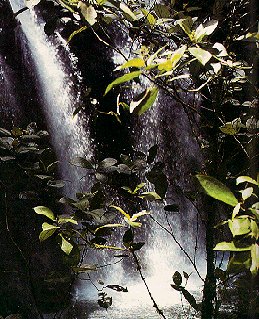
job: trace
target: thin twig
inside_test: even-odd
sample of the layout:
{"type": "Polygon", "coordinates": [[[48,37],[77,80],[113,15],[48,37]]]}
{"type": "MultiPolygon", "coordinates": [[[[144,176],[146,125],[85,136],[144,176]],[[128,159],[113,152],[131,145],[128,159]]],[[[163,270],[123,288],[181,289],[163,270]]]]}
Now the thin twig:
{"type": "Polygon", "coordinates": [[[147,284],[144,276],[141,269],[141,266],[137,257],[134,251],[132,251],[132,254],[135,262],[137,266],[137,271],[138,271],[143,282],[153,303],[153,307],[157,310],[158,314],[163,318],[166,319],[165,315],[164,315],[162,310],[159,307],[153,297],[149,288],[147,284]]]}

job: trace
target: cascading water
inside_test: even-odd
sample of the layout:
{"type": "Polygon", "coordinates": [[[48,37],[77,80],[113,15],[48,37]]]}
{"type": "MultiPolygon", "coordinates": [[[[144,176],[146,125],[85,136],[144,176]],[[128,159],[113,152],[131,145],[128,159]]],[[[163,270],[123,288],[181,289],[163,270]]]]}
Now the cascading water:
{"type": "MultiPolygon", "coordinates": [[[[180,294],[171,288],[172,276],[175,271],[185,272],[190,275],[186,289],[195,293],[199,299],[198,289],[201,293],[205,269],[204,232],[201,217],[197,209],[188,197],[186,193],[194,191],[194,185],[191,181],[191,176],[201,169],[203,160],[198,144],[191,127],[188,116],[183,107],[175,102],[175,100],[161,93],[157,103],[144,115],[139,118],[132,133],[134,137],[134,146],[136,150],[146,153],[155,143],[160,148],[156,160],[165,164],[165,172],[169,184],[164,205],[174,204],[179,207],[179,212],[166,212],[161,204],[149,203],[147,208],[151,213],[155,221],[146,218],[141,231],[145,233],[145,246],[139,254],[144,276],[151,293],[158,305],[169,318],[181,318],[181,303],[186,301],[181,300],[180,294]]],[[[132,276],[132,272],[124,264],[121,263],[107,267],[105,274],[99,274],[110,283],[127,286],[129,292],[125,293],[108,292],[112,295],[114,305],[108,311],[107,316],[102,309],[93,309],[87,313],[88,318],[157,318],[161,317],[152,308],[153,304],[145,286],[138,275],[135,264],[134,267],[136,276],[132,276]],[[129,270],[131,275],[126,275],[129,270]]],[[[198,107],[199,101],[195,95],[186,95],[185,99],[194,107],[198,107]]],[[[81,284],[78,293],[78,298],[82,300],[87,289],[84,284],[81,284]]],[[[123,63],[119,55],[113,56],[115,65],[123,63]]],[[[187,311],[189,318],[196,318],[189,307],[187,311]]],[[[123,51],[125,56],[130,55],[125,45],[123,51]]],[[[150,183],[146,181],[150,191],[154,190],[150,183]]],[[[143,78],[142,88],[148,85],[143,78]]],[[[86,309],[91,304],[86,303],[86,309]]]]}
{"type": "MultiPolygon", "coordinates": [[[[52,143],[58,159],[61,163],[61,168],[60,172],[61,178],[67,181],[65,191],[66,194],[73,195],[74,191],[80,189],[80,178],[84,175],[80,169],[71,167],[69,160],[75,156],[84,154],[89,158],[93,156],[93,145],[90,136],[88,118],[82,115],[73,117],[73,113],[80,102],[80,72],[76,70],[76,59],[62,41],[60,36],[54,44],[50,42],[44,32],[42,24],[36,20],[36,16],[33,10],[28,10],[18,15],[22,30],[27,40],[26,44],[29,48],[33,65],[29,67],[31,72],[35,72],[38,80],[38,89],[44,109],[46,120],[52,141],[52,143]],[[68,62],[63,63],[59,47],[66,51],[65,57],[68,57],[68,62]]],[[[9,0],[15,13],[24,6],[23,1],[19,0],[9,0]]]]}
{"type": "MultiPolygon", "coordinates": [[[[170,98],[161,95],[156,105],[138,121],[134,128],[135,148],[146,153],[153,144],[159,144],[159,153],[156,160],[165,163],[165,170],[169,183],[166,204],[176,203],[179,207],[179,211],[168,216],[161,205],[150,203],[148,209],[160,225],[150,221],[146,229],[146,244],[140,259],[145,277],[152,295],[158,304],[169,317],[180,318],[178,309],[181,304],[180,294],[170,287],[172,274],[177,270],[189,273],[194,272],[193,267],[188,258],[181,250],[176,241],[185,248],[188,255],[195,263],[200,273],[203,273],[204,256],[202,247],[197,247],[195,238],[202,236],[201,223],[197,216],[198,212],[184,194],[185,190],[192,191],[194,186],[189,183],[189,175],[200,168],[202,161],[198,146],[191,131],[187,116],[181,107],[170,98]],[[174,237],[163,229],[162,225],[172,233],[174,237]]],[[[63,45],[61,37],[54,44],[47,39],[42,26],[33,13],[27,11],[18,15],[23,33],[25,34],[33,63],[31,71],[36,73],[38,81],[38,91],[44,105],[44,110],[52,141],[57,157],[61,162],[61,178],[73,182],[66,187],[66,193],[71,195],[80,188],[79,178],[84,175],[81,171],[69,165],[69,160],[74,156],[85,154],[89,158],[93,156],[94,149],[93,142],[90,137],[90,127],[89,118],[83,115],[72,117],[75,107],[80,101],[80,74],[76,65],[76,60],[67,47],[63,45]],[[69,58],[69,63],[63,63],[58,46],[62,46],[69,58]]],[[[78,310],[77,318],[88,318],[92,319],[103,318],[125,319],[130,318],[160,318],[158,314],[152,309],[152,303],[143,282],[138,278],[138,272],[133,279],[125,273],[126,268],[120,263],[107,268],[101,276],[108,280],[107,284],[116,284],[128,287],[128,293],[110,292],[114,300],[114,305],[107,312],[86,302],[84,310],[78,310]]],[[[76,290],[75,300],[87,300],[92,298],[96,304],[97,292],[91,288],[91,284],[87,281],[79,286],[76,290]]],[[[23,1],[15,0],[10,0],[14,12],[21,9],[23,1]]],[[[196,281],[196,275],[187,288],[195,290],[202,281],[196,281]]]]}

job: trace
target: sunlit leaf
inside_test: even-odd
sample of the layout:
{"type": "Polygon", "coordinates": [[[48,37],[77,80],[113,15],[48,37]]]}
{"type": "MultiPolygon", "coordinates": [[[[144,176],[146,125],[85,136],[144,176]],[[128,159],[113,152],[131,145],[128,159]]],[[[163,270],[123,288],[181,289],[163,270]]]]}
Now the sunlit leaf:
{"type": "Polygon", "coordinates": [[[86,159],[82,157],[76,157],[74,158],[69,162],[73,165],[88,169],[93,169],[93,164],[86,159]]]}
{"type": "Polygon", "coordinates": [[[117,210],[126,217],[126,219],[130,220],[128,219],[130,219],[130,215],[127,213],[121,208],[117,206],[112,205],[109,207],[115,208],[117,210]]]}
{"type": "Polygon", "coordinates": [[[105,91],[104,95],[106,95],[111,89],[120,84],[124,83],[133,79],[140,76],[141,75],[141,71],[133,71],[133,72],[125,74],[122,76],[116,79],[111,83],[108,85],[105,91]]]}
{"type": "Polygon", "coordinates": [[[55,217],[53,212],[48,208],[44,206],[38,206],[33,208],[37,215],[38,214],[43,215],[47,217],[53,221],[55,220],[55,217]]]}
{"type": "Polygon", "coordinates": [[[196,175],[197,178],[204,189],[208,195],[227,204],[232,206],[236,206],[238,203],[238,201],[234,195],[227,186],[226,186],[222,183],[216,179],[212,177],[204,175],[196,175]]]}
{"type": "Polygon", "coordinates": [[[128,61],[122,65],[116,68],[116,70],[119,70],[132,67],[140,68],[145,66],[145,63],[143,59],[141,58],[135,58],[133,59],[132,59],[128,61]]]}
{"type": "Polygon", "coordinates": [[[211,53],[206,50],[200,48],[192,47],[188,49],[190,50],[189,51],[201,64],[206,65],[206,63],[210,60],[212,56],[211,53]]]}
{"type": "Polygon", "coordinates": [[[228,221],[229,228],[233,236],[238,236],[242,235],[247,234],[251,231],[250,226],[250,220],[247,218],[243,218],[239,217],[241,218],[237,218],[228,221]]]}
{"type": "Polygon", "coordinates": [[[245,200],[249,198],[253,193],[253,187],[250,187],[245,189],[241,191],[240,191],[242,195],[242,199],[245,200]]]}
{"type": "MultiPolygon", "coordinates": [[[[138,19],[137,18],[136,16],[128,6],[123,2],[119,1],[119,8],[128,16],[134,21],[138,19]]],[[[114,2],[111,2],[110,0],[110,2],[114,4],[114,2]]]]}
{"type": "Polygon", "coordinates": [[[149,200],[161,200],[161,197],[155,192],[144,192],[142,193],[141,193],[138,197],[149,200]]]}
{"type": "Polygon", "coordinates": [[[250,270],[253,275],[256,275],[258,273],[259,269],[259,245],[257,244],[253,244],[251,250],[251,257],[252,261],[251,265],[250,270]]]}
{"type": "Polygon", "coordinates": [[[59,227],[49,224],[45,222],[42,225],[42,229],[43,229],[39,236],[40,241],[44,241],[55,233],[56,230],[60,228],[61,227],[59,227]]]}
{"type": "Polygon", "coordinates": [[[218,243],[215,247],[214,250],[227,251],[247,251],[251,250],[252,246],[242,247],[236,247],[234,243],[235,242],[222,242],[218,243]]]}
{"type": "Polygon", "coordinates": [[[80,10],[85,19],[91,26],[94,25],[97,21],[97,13],[95,9],[92,5],[89,5],[81,1],[78,2],[78,7],[80,10]]]}
{"type": "Polygon", "coordinates": [[[62,235],[63,234],[59,234],[59,235],[61,238],[61,250],[65,252],[68,256],[70,254],[73,248],[73,245],[65,239],[62,235]]]}
{"type": "Polygon", "coordinates": [[[151,213],[145,210],[143,210],[139,212],[132,215],[131,220],[132,221],[138,220],[136,219],[140,217],[141,216],[148,215],[151,213]]]}
{"type": "Polygon", "coordinates": [[[59,216],[58,219],[58,223],[61,224],[69,223],[77,225],[78,223],[77,221],[70,217],[65,217],[59,216]]]}
{"type": "Polygon", "coordinates": [[[157,97],[158,93],[158,88],[154,87],[156,88],[150,88],[146,90],[146,93],[144,97],[136,107],[132,110],[132,106],[131,108],[131,112],[132,112],[135,114],[141,115],[147,111],[154,103],[157,97]]]}
{"type": "Polygon", "coordinates": [[[236,184],[238,185],[242,183],[246,182],[256,185],[258,185],[257,181],[248,176],[239,176],[236,180],[236,184]]]}

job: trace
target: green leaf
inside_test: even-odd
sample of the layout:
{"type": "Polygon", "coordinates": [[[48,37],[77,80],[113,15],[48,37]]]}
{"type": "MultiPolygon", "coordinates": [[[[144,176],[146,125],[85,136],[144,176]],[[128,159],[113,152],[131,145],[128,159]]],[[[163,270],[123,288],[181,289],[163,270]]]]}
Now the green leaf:
{"type": "Polygon", "coordinates": [[[210,20],[205,27],[201,24],[198,26],[194,33],[194,41],[197,42],[201,42],[205,36],[212,34],[216,28],[218,24],[218,21],[216,20],[210,20]]]}
{"type": "Polygon", "coordinates": [[[192,47],[193,48],[189,48],[189,51],[201,64],[206,65],[206,63],[210,60],[212,56],[211,53],[205,50],[200,48],[192,47]]]}
{"type": "Polygon", "coordinates": [[[58,219],[58,223],[60,224],[71,223],[77,225],[78,223],[77,221],[70,217],[65,217],[59,216],[58,219]]]}
{"type": "Polygon", "coordinates": [[[251,231],[251,227],[250,229],[251,224],[249,219],[248,218],[244,218],[240,217],[232,220],[228,220],[228,222],[229,228],[233,236],[238,236],[250,233],[251,231]]]}
{"type": "Polygon", "coordinates": [[[225,203],[234,207],[238,204],[238,201],[234,195],[227,186],[226,186],[216,179],[212,177],[205,175],[196,175],[196,176],[199,181],[201,185],[209,196],[210,196],[225,203]]]}
{"type": "Polygon", "coordinates": [[[33,208],[36,213],[37,214],[44,215],[53,221],[55,220],[55,217],[53,212],[48,208],[44,206],[38,206],[33,208]]]}
{"type": "Polygon", "coordinates": [[[214,250],[227,251],[237,251],[235,252],[243,251],[247,251],[251,250],[252,246],[244,247],[236,247],[234,243],[235,242],[222,242],[218,243],[215,247],[214,250]]]}
{"type": "Polygon", "coordinates": [[[124,83],[133,79],[140,76],[141,75],[141,71],[136,71],[129,73],[125,74],[122,76],[114,80],[113,82],[108,85],[105,91],[104,95],[105,95],[112,89],[116,86],[120,84],[124,83]]]}
{"type": "Polygon", "coordinates": [[[145,66],[145,63],[143,59],[141,58],[135,58],[133,59],[128,61],[122,65],[116,68],[116,70],[119,70],[132,67],[141,68],[145,66]]]}
{"type": "Polygon", "coordinates": [[[149,88],[145,91],[145,95],[144,96],[137,105],[133,108],[132,103],[130,106],[130,111],[131,113],[141,115],[147,111],[154,103],[157,97],[158,93],[158,88],[154,87],[156,88],[149,88]]]}
{"type": "Polygon", "coordinates": [[[238,185],[242,183],[246,182],[256,185],[258,185],[257,181],[248,176],[239,176],[236,180],[236,184],[238,185]]]}
{"type": "Polygon", "coordinates": [[[109,207],[111,207],[117,210],[126,217],[126,219],[130,220],[128,219],[130,219],[130,215],[127,213],[121,208],[117,206],[112,205],[109,207]]]}
{"type": "Polygon", "coordinates": [[[68,255],[70,254],[73,248],[73,245],[65,239],[62,235],[63,234],[59,234],[59,235],[61,238],[61,247],[62,251],[63,251],[68,255]]]}
{"type": "Polygon", "coordinates": [[[49,224],[45,222],[42,225],[42,229],[43,229],[39,236],[40,241],[44,241],[55,233],[56,230],[60,228],[61,227],[59,227],[49,224]]]}
{"type": "Polygon", "coordinates": [[[142,8],[141,10],[148,22],[151,26],[155,25],[157,20],[156,19],[153,14],[149,13],[151,12],[147,10],[142,8]]]}

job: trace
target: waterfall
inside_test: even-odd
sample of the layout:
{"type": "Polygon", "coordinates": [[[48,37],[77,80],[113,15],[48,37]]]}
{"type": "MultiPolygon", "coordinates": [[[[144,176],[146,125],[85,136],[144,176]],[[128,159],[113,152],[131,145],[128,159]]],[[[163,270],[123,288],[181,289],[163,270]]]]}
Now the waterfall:
{"type": "MultiPolygon", "coordinates": [[[[195,272],[189,260],[175,241],[180,243],[192,260],[196,259],[197,267],[203,276],[204,268],[204,253],[202,245],[198,246],[202,241],[203,232],[197,210],[184,194],[185,191],[193,191],[193,185],[190,181],[190,175],[200,168],[202,164],[202,159],[197,142],[194,137],[186,113],[173,99],[161,94],[156,104],[144,115],[137,122],[132,133],[134,137],[134,147],[138,150],[146,153],[151,146],[158,143],[159,149],[157,160],[165,163],[165,173],[168,179],[169,187],[167,194],[166,204],[176,203],[179,207],[179,212],[166,213],[161,204],[150,203],[147,208],[155,219],[167,229],[172,230],[175,238],[170,235],[156,223],[146,218],[145,223],[150,223],[142,229],[146,232],[146,244],[140,254],[144,274],[152,295],[158,304],[170,317],[177,316],[177,310],[181,305],[180,294],[171,288],[172,276],[176,270],[190,274],[195,272]]],[[[38,93],[40,97],[54,149],[61,164],[60,174],[62,179],[69,181],[64,192],[70,196],[83,185],[78,181],[84,174],[82,170],[69,165],[69,161],[72,157],[85,155],[88,159],[94,156],[95,147],[90,135],[90,118],[83,114],[73,117],[73,113],[76,107],[81,101],[81,76],[76,58],[71,52],[57,32],[55,41],[51,41],[44,33],[43,24],[37,18],[33,11],[26,11],[18,15],[22,31],[26,38],[26,44],[29,48],[31,65],[29,71],[34,72],[37,79],[38,93]]],[[[108,292],[113,296],[114,304],[108,311],[106,316],[103,309],[95,308],[92,302],[88,304],[86,300],[92,298],[96,305],[97,291],[91,288],[89,281],[82,281],[75,290],[75,300],[84,305],[84,299],[86,304],[86,310],[89,319],[104,318],[115,318],[119,319],[136,318],[160,318],[152,308],[152,303],[145,286],[138,276],[138,272],[132,280],[124,264],[120,263],[106,268],[102,276],[107,280],[106,284],[117,284],[128,287],[128,293],[108,292]]],[[[201,281],[193,274],[187,289],[196,290],[201,281]]],[[[23,6],[23,1],[15,0],[10,0],[14,12],[18,11],[23,6]]],[[[147,182],[147,186],[152,190],[152,185],[147,182]]],[[[84,318],[85,312],[78,316],[84,318]]]]}
{"type": "MultiPolygon", "coordinates": [[[[75,191],[81,189],[80,178],[85,174],[78,168],[72,167],[69,163],[70,158],[84,154],[89,160],[93,155],[93,144],[90,137],[89,126],[89,118],[82,115],[73,117],[73,113],[81,101],[80,88],[81,77],[77,67],[77,59],[70,51],[60,36],[56,34],[57,39],[54,43],[50,41],[44,33],[43,24],[36,20],[36,16],[33,10],[27,10],[17,16],[21,24],[21,28],[26,38],[26,44],[29,48],[31,62],[30,71],[35,73],[38,80],[38,89],[43,107],[52,143],[61,167],[60,172],[61,178],[67,181],[64,193],[69,195],[73,195],[75,191]],[[62,50],[64,56],[69,58],[67,62],[63,64],[62,55],[62,50]]],[[[23,0],[10,0],[13,11],[16,12],[23,7],[23,0]]]]}

